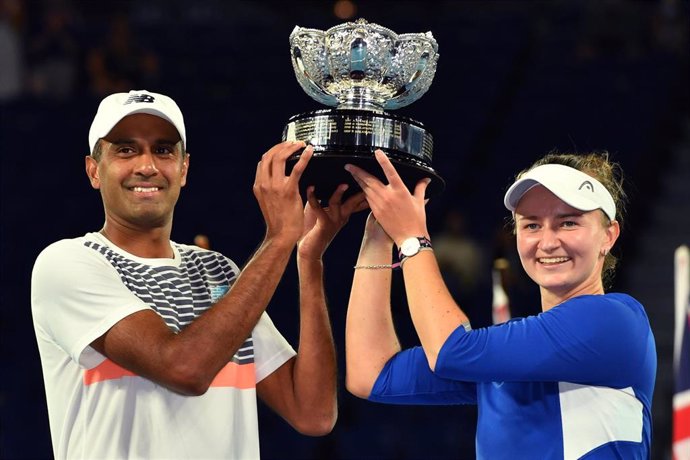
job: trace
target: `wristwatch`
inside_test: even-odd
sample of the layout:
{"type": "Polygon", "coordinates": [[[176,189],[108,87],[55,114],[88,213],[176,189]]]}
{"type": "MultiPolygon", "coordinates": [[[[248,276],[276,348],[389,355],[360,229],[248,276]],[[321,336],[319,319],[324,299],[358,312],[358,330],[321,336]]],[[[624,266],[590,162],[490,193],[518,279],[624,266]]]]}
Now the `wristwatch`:
{"type": "Polygon", "coordinates": [[[398,254],[401,265],[404,260],[417,254],[423,249],[431,249],[432,247],[431,243],[429,239],[425,237],[411,237],[406,239],[400,244],[398,254]]]}

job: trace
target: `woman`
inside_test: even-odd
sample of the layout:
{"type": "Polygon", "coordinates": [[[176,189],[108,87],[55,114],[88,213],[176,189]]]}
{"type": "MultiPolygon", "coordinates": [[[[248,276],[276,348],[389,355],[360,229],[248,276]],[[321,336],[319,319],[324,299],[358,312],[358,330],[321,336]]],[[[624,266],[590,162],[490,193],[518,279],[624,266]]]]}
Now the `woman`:
{"type": "Polygon", "coordinates": [[[364,191],[372,212],[366,224],[349,302],[346,333],[347,387],[353,394],[376,402],[411,404],[479,404],[476,444],[477,459],[568,459],[649,458],[651,441],[651,402],[657,366],[654,340],[644,308],[630,295],[604,292],[604,282],[612,273],[616,261],[610,253],[620,233],[620,213],[624,196],[619,168],[604,155],[549,154],[524,171],[506,193],[504,203],[513,214],[518,253],[525,271],[540,288],[542,313],[496,326],[473,330],[465,313],[454,301],[443,282],[427,231],[424,199],[427,180],[420,181],[411,194],[384,153],[378,150],[375,155],[387,178],[387,185],[354,165],[345,166],[364,191]],[[390,303],[392,245],[397,244],[410,313],[422,346],[401,351],[393,325],[390,303]]]}

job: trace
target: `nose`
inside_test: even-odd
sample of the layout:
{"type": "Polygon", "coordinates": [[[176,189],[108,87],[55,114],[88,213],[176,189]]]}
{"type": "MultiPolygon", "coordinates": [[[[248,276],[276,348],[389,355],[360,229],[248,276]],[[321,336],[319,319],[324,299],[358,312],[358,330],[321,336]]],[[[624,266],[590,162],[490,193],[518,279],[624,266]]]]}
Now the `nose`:
{"type": "Polygon", "coordinates": [[[560,240],[558,235],[558,231],[546,226],[542,230],[541,237],[539,241],[538,247],[545,252],[550,252],[556,249],[560,246],[560,240]]]}
{"type": "Polygon", "coordinates": [[[150,177],[158,174],[158,170],[156,165],[155,156],[150,150],[146,150],[137,156],[137,162],[135,168],[135,173],[139,174],[146,177],[150,177]]]}

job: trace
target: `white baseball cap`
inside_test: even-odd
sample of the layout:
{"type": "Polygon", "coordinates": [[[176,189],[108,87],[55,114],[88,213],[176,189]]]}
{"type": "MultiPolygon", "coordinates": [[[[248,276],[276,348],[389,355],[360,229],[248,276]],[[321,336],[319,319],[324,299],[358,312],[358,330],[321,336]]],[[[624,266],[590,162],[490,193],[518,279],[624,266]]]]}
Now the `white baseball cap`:
{"type": "Polygon", "coordinates": [[[143,90],[133,90],[128,93],[116,93],[108,96],[102,100],[89,131],[89,142],[90,152],[92,152],[98,140],[106,136],[118,122],[128,115],[139,113],[145,113],[157,116],[170,122],[177,130],[185,146],[187,145],[184,121],[182,113],[178,106],[172,98],[164,95],[143,90]]]}
{"type": "Polygon", "coordinates": [[[514,212],[520,200],[526,192],[539,183],[563,201],[573,208],[583,211],[590,211],[601,208],[611,221],[615,219],[616,211],[615,203],[609,191],[595,178],[583,172],[571,167],[559,164],[546,164],[534,168],[528,171],[509,188],[504,197],[504,204],[507,209],[514,212]]]}

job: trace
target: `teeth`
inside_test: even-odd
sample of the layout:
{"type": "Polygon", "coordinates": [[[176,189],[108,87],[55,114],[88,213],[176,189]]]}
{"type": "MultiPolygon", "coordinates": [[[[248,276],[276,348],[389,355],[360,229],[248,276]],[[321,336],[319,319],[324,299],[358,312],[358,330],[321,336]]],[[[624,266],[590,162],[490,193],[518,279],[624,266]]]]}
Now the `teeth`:
{"type": "Polygon", "coordinates": [[[146,193],[147,192],[153,192],[158,191],[158,187],[133,187],[133,191],[138,192],[146,193]]]}
{"type": "Polygon", "coordinates": [[[564,262],[570,259],[567,257],[555,257],[553,258],[540,258],[539,261],[541,263],[548,264],[552,264],[564,262]]]}

